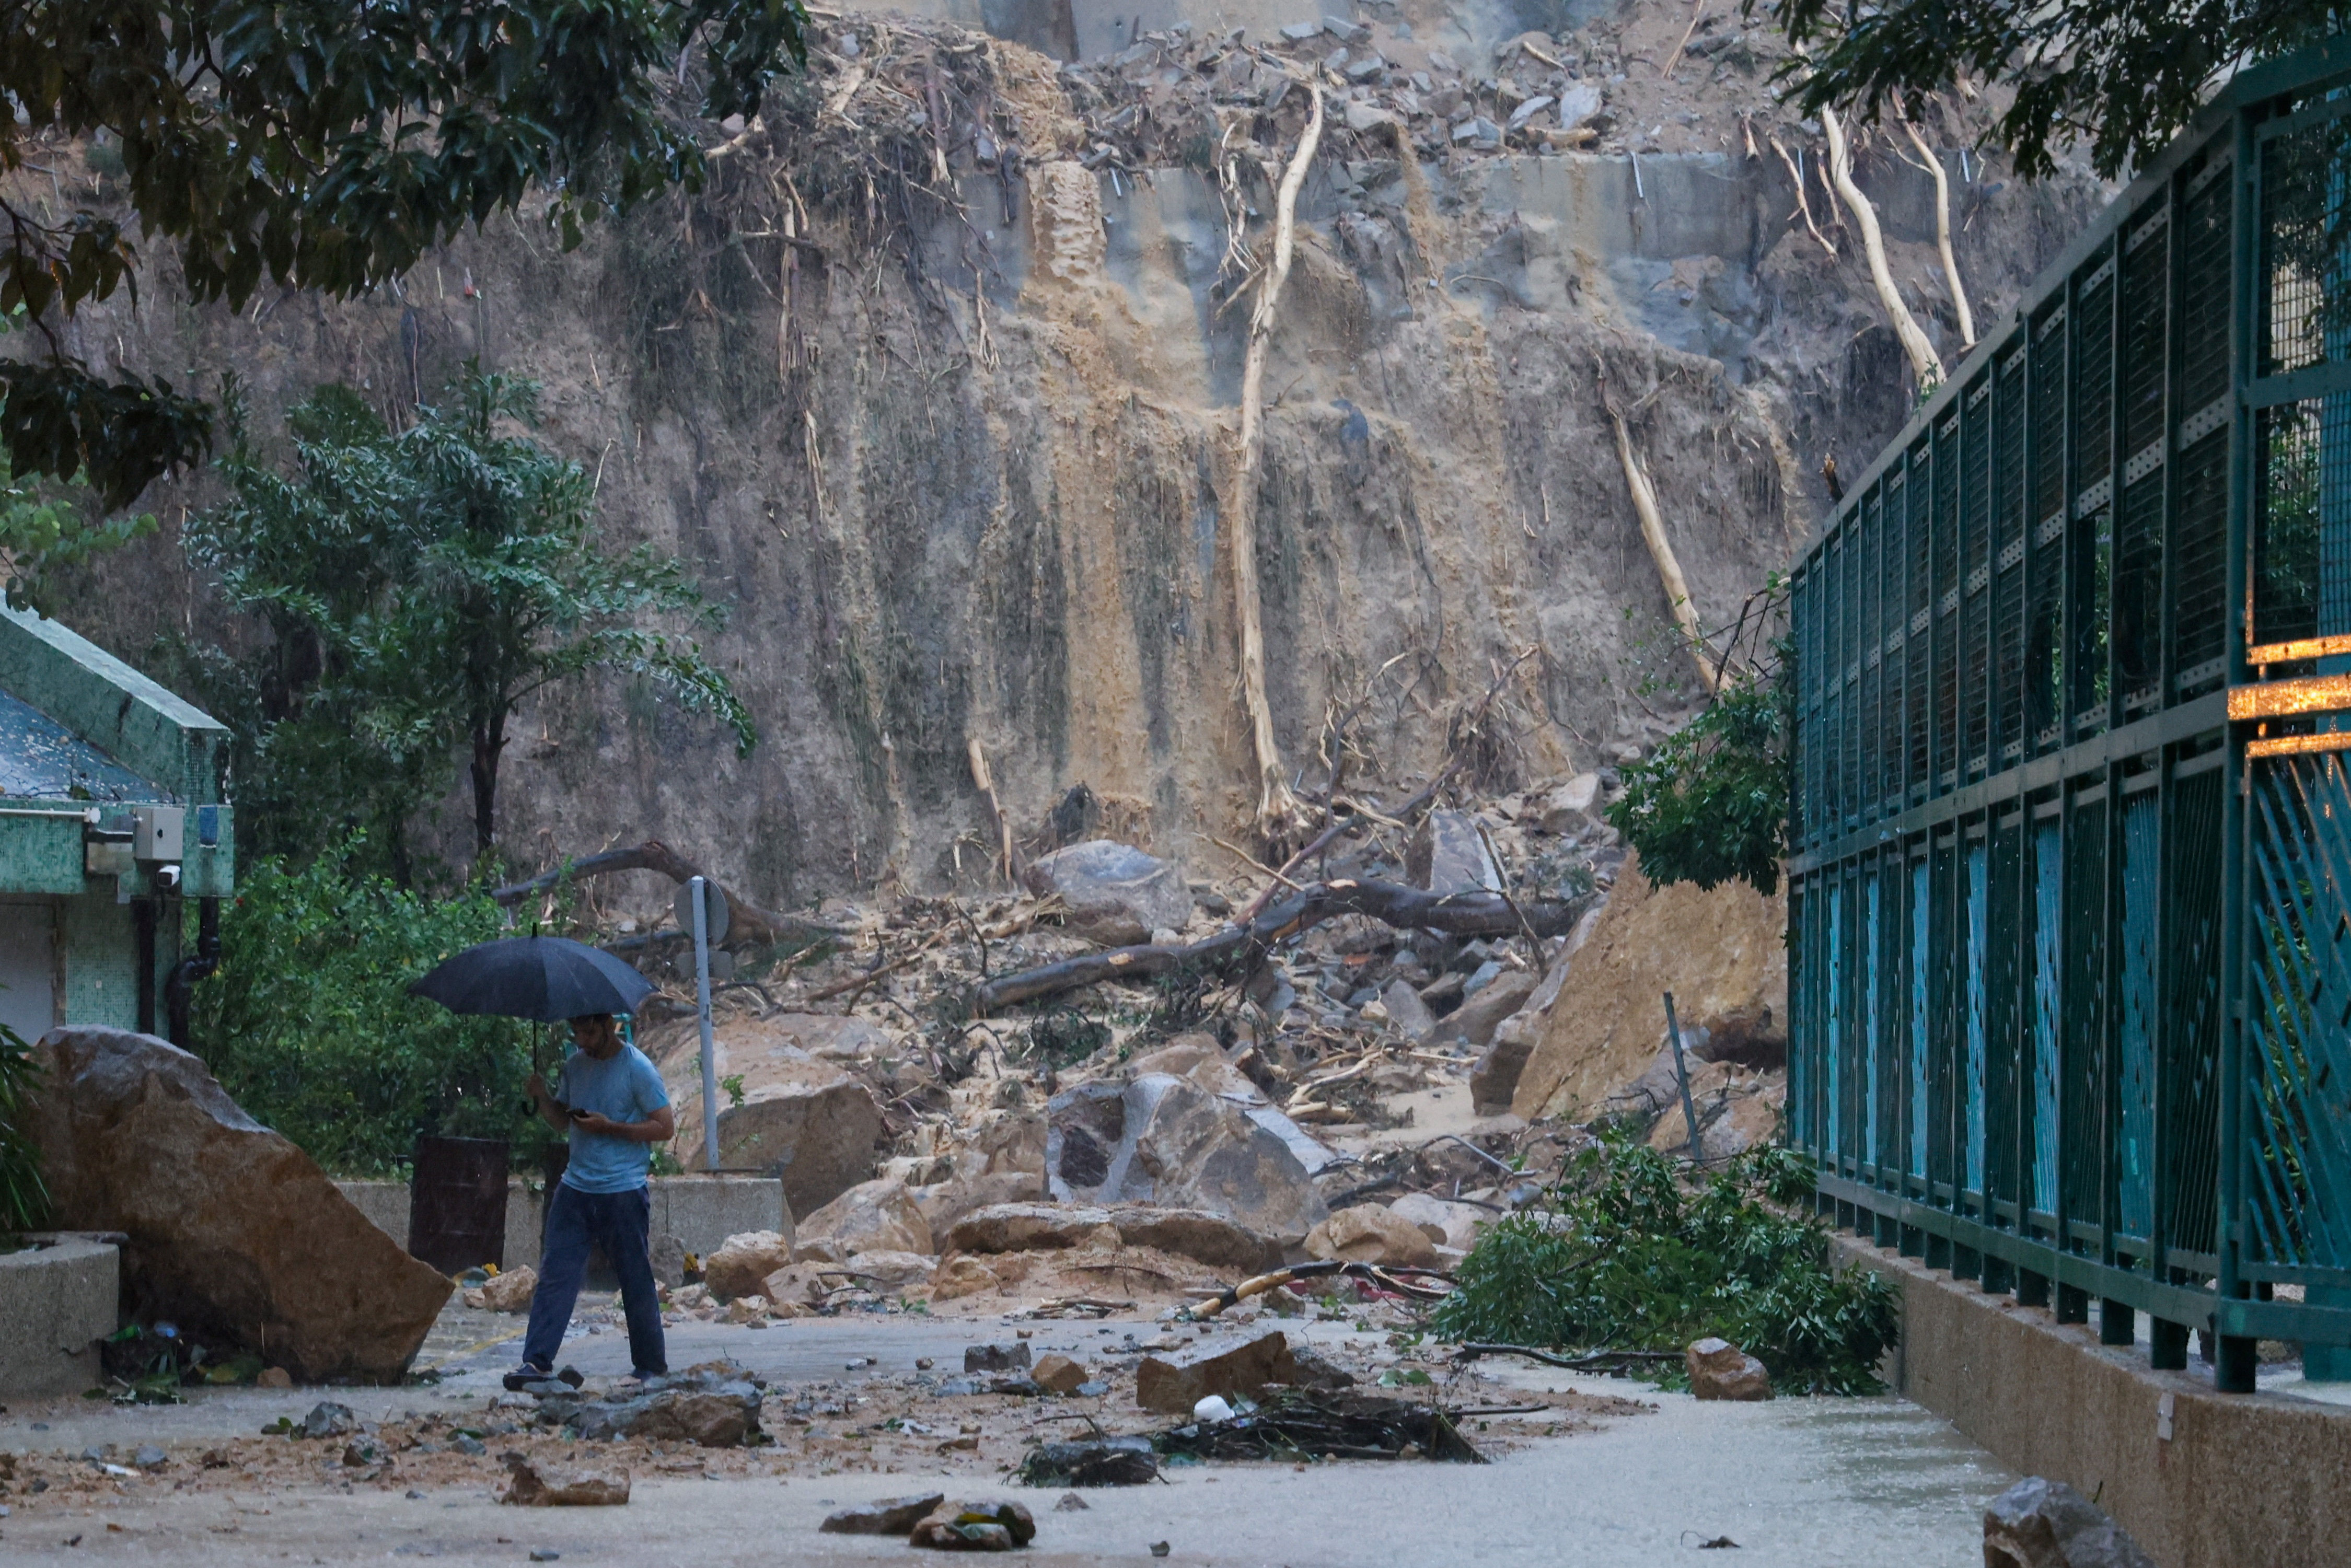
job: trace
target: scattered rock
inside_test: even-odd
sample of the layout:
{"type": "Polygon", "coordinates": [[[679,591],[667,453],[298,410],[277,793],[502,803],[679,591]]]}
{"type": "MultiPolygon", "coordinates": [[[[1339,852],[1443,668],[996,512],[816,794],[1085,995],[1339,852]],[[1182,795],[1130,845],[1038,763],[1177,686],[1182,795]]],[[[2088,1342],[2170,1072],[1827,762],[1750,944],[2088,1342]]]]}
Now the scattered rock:
{"type": "Polygon", "coordinates": [[[795,1256],[805,1256],[812,1240],[834,1242],[844,1257],[866,1251],[892,1251],[927,1256],[936,1253],[930,1228],[904,1181],[885,1176],[859,1184],[806,1217],[799,1224],[800,1247],[795,1256]]]}
{"type": "Polygon", "coordinates": [[[781,1232],[765,1230],[730,1235],[704,1261],[704,1285],[713,1298],[721,1301],[765,1294],[764,1280],[793,1260],[793,1238],[781,1232]]]}
{"type": "Polygon", "coordinates": [[[1033,1517],[1023,1504],[999,1500],[978,1502],[947,1502],[940,1504],[912,1528],[910,1544],[941,1550],[1006,1551],[1032,1542],[1036,1532],[1033,1517]]]}
{"type": "MultiPolygon", "coordinates": [[[[1479,830],[1475,813],[1449,809],[1430,811],[1415,831],[1406,851],[1405,872],[1412,884],[1439,894],[1503,890],[1502,877],[1479,830]]],[[[1454,130],[1454,140],[1499,139],[1501,131],[1489,120],[1479,117],[1454,130]]]]}
{"type": "Polygon", "coordinates": [[[1416,1223],[1389,1208],[1374,1204],[1359,1204],[1332,1214],[1305,1237],[1305,1249],[1312,1258],[1406,1267],[1433,1268],[1437,1266],[1432,1239],[1416,1223]]]}
{"type": "Polygon", "coordinates": [[[630,1500],[631,1477],[626,1469],[566,1466],[525,1458],[510,1462],[508,1484],[499,1496],[500,1503],[536,1507],[624,1505],[630,1500]]]}
{"type": "Polygon", "coordinates": [[[653,1237],[649,1249],[652,1267],[657,1283],[674,1291],[685,1282],[686,1250],[681,1239],[674,1235],[664,1233],[653,1237]]]}
{"type": "Polygon", "coordinates": [[[160,1470],[167,1467],[169,1460],[164,1450],[153,1444],[142,1444],[134,1452],[131,1462],[133,1469],[151,1472],[160,1470]]]}
{"type": "Polygon", "coordinates": [[[277,1366],[267,1366],[256,1377],[256,1387],[277,1390],[291,1388],[295,1385],[292,1376],[285,1368],[277,1366]]]}
{"type": "Polygon", "coordinates": [[[1009,1343],[1000,1343],[976,1344],[966,1347],[963,1356],[964,1369],[967,1373],[984,1372],[1007,1372],[1029,1369],[1031,1364],[1030,1346],[1027,1342],[1017,1341],[1009,1343]]]}
{"type": "Polygon", "coordinates": [[[123,1302],[143,1320],[168,1319],[205,1341],[261,1352],[301,1382],[394,1380],[405,1371],[454,1287],[444,1275],[413,1259],[344,1197],[305,1153],[243,1112],[196,1058],[157,1038],[117,1030],[68,1025],[44,1035],[35,1055],[44,1070],[29,1119],[58,1223],[66,1228],[124,1233],[120,1261],[123,1302]]]}
{"type": "Polygon", "coordinates": [[[1764,1401],[1774,1396],[1769,1375],[1762,1363],[1720,1337],[1708,1337],[1693,1343],[1685,1350],[1686,1363],[1694,1396],[1699,1400],[1764,1401]]]}
{"type": "Polygon", "coordinates": [[[1031,1373],[1032,1380],[1050,1393],[1064,1396],[1074,1394],[1079,1387],[1090,1380],[1090,1373],[1084,1365],[1071,1358],[1057,1354],[1049,1354],[1038,1360],[1031,1373]]]}
{"type": "MultiPolygon", "coordinates": [[[[1578,775],[1546,794],[1536,808],[1536,821],[1542,831],[1558,835],[1573,835],[1602,824],[1600,814],[1601,781],[1596,772],[1578,775]]],[[[1559,118],[1562,127],[1572,128],[1599,108],[1598,89],[1573,82],[1559,96],[1559,118]]]]}
{"type": "Polygon", "coordinates": [[[1137,1368],[1137,1400],[1141,1408],[1188,1417],[1201,1399],[1213,1395],[1257,1398],[1267,1385],[1278,1383],[1306,1387],[1328,1385],[1332,1379],[1353,1380],[1301,1346],[1293,1348],[1280,1331],[1273,1331],[1239,1345],[1221,1350],[1201,1349],[1170,1357],[1147,1355],[1137,1368]]]}
{"type": "Polygon", "coordinates": [[[360,1421],[350,1407],[340,1403],[322,1401],[315,1406],[299,1425],[300,1437],[315,1439],[351,1436],[360,1430],[360,1421]]]}
{"type": "Polygon", "coordinates": [[[535,1269],[528,1265],[520,1265],[493,1276],[480,1290],[481,1304],[489,1311],[506,1313],[526,1312],[535,1293],[538,1278],[535,1269]]]}
{"type": "Polygon", "coordinates": [[[1988,1505],[1983,1519],[1983,1568],[2154,1568],[2153,1561],[2116,1522],[2065,1483],[2032,1476],[2016,1483],[1988,1505]]]}
{"type": "Polygon", "coordinates": [[[966,1216],[950,1230],[946,1242],[951,1251],[986,1254],[1117,1245],[1122,1238],[1107,1209],[1089,1207],[1026,1203],[991,1206],[966,1216]]]}
{"type": "Polygon", "coordinates": [[[937,1260],[928,1256],[895,1250],[878,1249],[853,1253],[846,1266],[860,1284],[874,1290],[904,1291],[928,1286],[934,1279],[937,1260]]]}
{"type": "Polygon", "coordinates": [[[1438,1021],[1428,1039],[1440,1042],[1458,1039],[1480,1049],[1490,1043],[1499,1026],[1520,1009],[1540,985],[1538,977],[1522,970],[1506,970],[1468,998],[1458,1009],[1438,1021]]]}
{"type": "Polygon", "coordinates": [[[552,1396],[540,1400],[541,1420],[552,1425],[572,1425],[586,1438],[603,1441],[623,1437],[656,1441],[684,1441],[705,1447],[737,1447],[758,1429],[764,1393],[737,1367],[720,1363],[648,1381],[640,1391],[616,1396],[552,1396]]]}
{"type": "Polygon", "coordinates": [[[1201,1210],[1150,1206],[1122,1206],[1111,1211],[1111,1219],[1121,1239],[1128,1246],[1150,1248],[1196,1261],[1208,1267],[1249,1275],[1278,1268],[1283,1260],[1284,1248],[1279,1239],[1215,1213],[1201,1210]]]}
{"type": "Polygon", "coordinates": [[[934,1274],[931,1288],[932,1299],[937,1301],[946,1301],[997,1289],[1002,1281],[978,1257],[958,1256],[946,1259],[934,1274]]]}
{"type": "Polygon", "coordinates": [[[1392,981],[1381,998],[1392,1026],[1406,1037],[1417,1040],[1427,1040],[1437,1026],[1437,1017],[1407,981],[1397,979],[1392,981]]]}
{"type": "Polygon", "coordinates": [[[908,1532],[945,1501],[944,1493],[935,1492],[875,1500],[834,1511],[819,1526],[821,1532],[852,1534],[901,1535],[908,1532]]]}
{"type": "Polygon", "coordinates": [[[1090,1511],[1091,1505],[1073,1490],[1064,1494],[1055,1504],[1055,1511],[1090,1511]]]}
{"type": "Polygon", "coordinates": [[[1492,1220],[1493,1216],[1471,1204],[1449,1202],[1427,1193],[1412,1193],[1396,1199],[1387,1206],[1390,1212],[1417,1226],[1437,1245],[1465,1252],[1474,1244],[1478,1232],[1492,1220]]]}
{"type": "Polygon", "coordinates": [[[1193,900],[1188,887],[1177,866],[1115,841],[1098,839],[1077,843],[1038,859],[1026,871],[1026,883],[1039,898],[1058,894],[1067,907],[1069,928],[1104,946],[1144,943],[1153,931],[1163,928],[1181,929],[1191,917],[1193,900]]]}

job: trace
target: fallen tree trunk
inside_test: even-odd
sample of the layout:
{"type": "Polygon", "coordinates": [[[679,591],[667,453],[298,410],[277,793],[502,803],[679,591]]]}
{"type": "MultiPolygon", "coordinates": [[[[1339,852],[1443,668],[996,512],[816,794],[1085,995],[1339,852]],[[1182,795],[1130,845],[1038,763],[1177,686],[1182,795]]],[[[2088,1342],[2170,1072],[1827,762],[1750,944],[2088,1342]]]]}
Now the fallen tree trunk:
{"type": "Polygon", "coordinates": [[[1224,973],[1244,969],[1270,946],[1338,915],[1360,914],[1401,929],[1426,929],[1460,936],[1509,936],[1526,929],[1544,937],[1567,934],[1590,904],[1587,899],[1513,904],[1492,892],[1441,894],[1386,882],[1343,879],[1311,884],[1269,904],[1243,925],[1230,925],[1198,942],[1182,945],[1139,945],[1081,956],[996,979],[980,987],[975,1001],[981,1014],[1102,981],[1144,979],[1180,970],[1224,973]]]}
{"type": "Polygon", "coordinates": [[[1673,614],[1706,690],[1710,694],[1720,690],[1720,670],[1710,654],[1686,578],[1666,531],[1653,484],[1632,447],[1626,421],[1611,401],[1606,409],[1612,422],[1616,447],[1642,534],[1656,564],[1673,614]]]}
{"type": "Polygon", "coordinates": [[[1296,200],[1319,147],[1324,119],[1320,82],[1310,82],[1310,118],[1277,191],[1274,252],[1261,283],[1249,330],[1242,385],[1238,465],[1232,509],[1231,547],[1243,695],[1261,793],[1257,824],[1259,836],[1276,856],[1301,832],[1305,817],[1286,779],[1274,734],[1266,685],[1261,591],[1256,563],[1257,491],[1263,435],[1263,381],[1277,308],[1294,256],[1296,200]]]}
{"type": "Polygon", "coordinates": [[[549,891],[561,883],[611,873],[638,870],[653,871],[681,883],[699,875],[719,889],[730,910],[730,935],[739,935],[751,940],[773,942],[845,935],[840,928],[801,916],[767,910],[724,885],[658,840],[648,840],[637,845],[583,857],[528,880],[491,890],[492,900],[507,907],[549,891]]]}
{"type": "Polygon", "coordinates": [[[1853,178],[1849,148],[1841,122],[1834,110],[1823,107],[1820,114],[1829,150],[1829,172],[1834,187],[1854,216],[1873,282],[1896,333],[1912,364],[1921,392],[1945,380],[1946,369],[1927,335],[1900,296],[1890,270],[1876,209],[1853,178]]]}

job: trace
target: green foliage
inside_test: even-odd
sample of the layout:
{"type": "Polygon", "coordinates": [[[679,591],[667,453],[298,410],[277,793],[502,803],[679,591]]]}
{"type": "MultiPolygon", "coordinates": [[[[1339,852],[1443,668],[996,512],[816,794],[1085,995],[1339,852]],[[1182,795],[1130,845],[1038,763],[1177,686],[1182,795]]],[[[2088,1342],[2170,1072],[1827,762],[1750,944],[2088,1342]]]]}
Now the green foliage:
{"type": "Polygon", "coordinates": [[[221,967],[194,992],[193,1048],[246,1111],[286,1135],[332,1172],[352,1176],[388,1175],[422,1134],[528,1138],[537,1121],[523,1113],[524,1082],[531,1070],[530,1027],[509,1019],[458,1017],[407,992],[407,986],[435,964],[465,946],[503,935],[504,913],[479,891],[439,902],[348,869],[349,855],[330,852],[297,870],[275,858],[240,870],[240,892],[223,912],[221,967]]]}
{"type": "Polygon", "coordinates": [[[1067,1068],[1085,1060],[1109,1043],[1113,1034],[1109,1025],[1072,1008],[1057,1008],[1034,1019],[1027,1027],[1025,1047],[1018,1053],[1029,1061],[1040,1062],[1056,1069],[1067,1068]]]}
{"type": "Polygon", "coordinates": [[[2085,139],[2100,176],[2112,180],[2149,161],[2187,124],[2217,84],[2248,62],[2315,42],[2341,26],[2336,7],[2315,0],[2245,0],[2241,3],[2151,4],[2147,0],[1984,0],[1959,6],[1943,0],[1885,0],[1862,7],[1805,0],[1747,0],[1748,10],[1764,9],[1810,57],[1791,65],[1803,111],[1852,105],[1868,120],[1902,98],[1944,90],[1961,74],[2007,92],[1994,133],[2016,156],[2018,173],[2031,180],[2054,172],[2057,152],[2085,139]]]}
{"type": "Polygon", "coordinates": [[[1605,809],[1609,820],[1638,852],[1642,873],[1655,883],[1689,881],[1706,889],[1742,878],[1768,895],[1776,891],[1786,846],[1792,795],[1792,695],[1785,679],[1761,675],[1730,684],[1693,720],[1661,743],[1647,758],[1623,768],[1624,793],[1605,809]]]}
{"type": "Polygon", "coordinates": [[[653,613],[714,624],[721,618],[674,559],[646,546],[607,554],[597,535],[592,478],[516,430],[536,421],[538,384],[468,368],[449,403],[421,409],[413,427],[394,433],[349,388],[323,388],[288,416],[294,462],[283,471],[258,448],[232,396],[233,446],[221,465],[233,496],[187,527],[189,550],[216,572],[228,601],[263,622],[271,635],[245,664],[198,682],[252,748],[241,771],[241,822],[249,820],[257,852],[306,855],[359,826],[381,845],[397,880],[409,883],[406,830],[414,812],[447,789],[450,754],[462,747],[469,758],[477,852],[493,847],[498,773],[511,714],[542,688],[596,671],[620,673],[665,690],[684,707],[718,716],[747,752],[758,738],[747,711],[691,636],[641,626],[653,613]]]}
{"type": "MultiPolygon", "coordinates": [[[[1793,1211],[1811,1197],[1813,1170],[1802,1155],[1776,1146],[1751,1151],[1695,1187],[1686,1186],[1674,1161],[1626,1137],[1606,1137],[1578,1154],[1538,1207],[1510,1216],[1487,1230],[1458,1270],[1459,1287],[1434,1313],[1432,1327],[1440,1337],[1596,1349],[1677,1353],[1697,1338],[1719,1334],[1764,1362],[1781,1393],[1872,1393],[1880,1388],[1875,1367],[1896,1334],[1896,1295],[1886,1281],[1865,1270],[1831,1271],[1824,1223],[1793,1211]]],[[[1662,1364],[1661,1379],[1677,1385],[1687,1375],[1677,1361],[1662,1364]]]]}
{"type": "Polygon", "coordinates": [[[0,1023],[0,1238],[19,1231],[40,1228],[46,1222],[49,1207],[37,1149],[33,1145],[27,1125],[32,1098],[41,1070],[29,1044],[10,1027],[0,1023]]]}
{"type": "MultiPolygon", "coordinates": [[[[105,135],[109,162],[143,234],[175,242],[188,293],[240,306],[264,280],[346,297],[375,290],[463,229],[546,192],[549,221],[568,248],[599,215],[701,181],[704,166],[693,126],[669,109],[666,83],[696,76],[705,116],[752,115],[787,56],[801,57],[804,13],[797,0],[426,0],[360,6],[300,0],[11,0],[0,36],[0,170],[19,168],[36,147],[105,135]]],[[[16,472],[63,478],[86,470],[110,507],[124,506],[162,472],[199,461],[210,443],[210,411],[161,382],[91,375],[52,332],[47,363],[0,360],[0,441],[16,472]]],[[[126,226],[113,215],[0,197],[0,310],[64,318],[135,281],[140,259],[126,226]]]]}
{"type": "Polygon", "coordinates": [[[157,530],[158,523],[152,513],[92,517],[93,507],[80,483],[17,479],[0,456],[0,570],[5,570],[5,600],[12,608],[50,612],[51,574],[74,567],[157,530]]]}

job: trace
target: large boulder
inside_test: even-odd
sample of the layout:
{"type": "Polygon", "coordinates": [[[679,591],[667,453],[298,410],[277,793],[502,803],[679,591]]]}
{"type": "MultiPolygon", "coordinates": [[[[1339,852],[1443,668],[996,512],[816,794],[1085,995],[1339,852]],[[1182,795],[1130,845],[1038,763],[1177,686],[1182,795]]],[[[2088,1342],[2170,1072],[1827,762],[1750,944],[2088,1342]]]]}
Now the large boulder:
{"type": "Polygon", "coordinates": [[[153,1037],[108,1028],[64,1027],[44,1035],[36,1052],[46,1071],[29,1121],[60,1225],[68,1229],[122,1232],[121,1271],[125,1297],[141,1317],[169,1319],[209,1340],[239,1344],[304,1381],[395,1379],[406,1370],[454,1287],[434,1269],[414,1260],[355,1207],[298,1147],[244,1113],[195,1057],[153,1037]]]}
{"type": "MultiPolygon", "coordinates": [[[[868,1086],[837,1062],[816,1056],[800,1041],[819,1039],[800,1015],[780,1015],[765,1020],[732,1019],[720,1028],[713,1042],[716,1079],[741,1078],[742,1103],[722,1103],[717,1117],[720,1165],[726,1169],[757,1171],[781,1177],[789,1210],[795,1216],[812,1212],[874,1174],[876,1143],[883,1130],[881,1108],[868,1086]]],[[[689,1171],[704,1168],[699,1051],[687,1046],[668,1052],[661,1064],[674,1107],[678,1133],[673,1153],[689,1171]]]]}
{"type": "Polygon", "coordinates": [[[1031,1203],[995,1205],[974,1212],[958,1220],[947,1235],[946,1247],[952,1252],[995,1254],[1041,1249],[1068,1249],[1089,1246],[1117,1246],[1122,1239],[1108,1211],[1100,1207],[1031,1203]]]}
{"type": "Polygon", "coordinates": [[[1287,1243],[1301,1239],[1326,1213],[1307,1167],[1290,1144],[1241,1106],[1211,1092],[1191,1079],[1150,1072],[1125,1085],[1089,1084],[1050,1101],[1047,1164],[1052,1196],[1061,1200],[1099,1205],[1142,1204],[1201,1210],[1287,1243]]]}
{"type": "Polygon", "coordinates": [[[1360,1204],[1332,1213],[1305,1237],[1304,1247],[1309,1255],[1319,1260],[1372,1263],[1385,1266],[1435,1268],[1437,1262],[1434,1240],[1413,1219],[1374,1204],[1360,1204]]]}
{"type": "Polygon", "coordinates": [[[1098,838],[1071,845],[1034,861],[1025,877],[1038,897],[1058,896],[1067,908],[1070,928],[1104,946],[1119,946],[1144,942],[1158,929],[1182,930],[1190,918],[1194,901],[1179,867],[1125,844],[1098,838]]]}
{"type": "Polygon", "coordinates": [[[1151,1249],[1191,1260],[1213,1269],[1247,1275],[1269,1271],[1280,1266],[1286,1250],[1280,1239],[1217,1214],[1203,1210],[1129,1204],[1112,1210],[1112,1220],[1125,1245],[1151,1249]]]}
{"type": "Polygon", "coordinates": [[[796,1234],[803,1251],[812,1243],[831,1243],[843,1257],[867,1251],[890,1251],[930,1255],[936,1251],[929,1226],[905,1183],[884,1177],[855,1186],[802,1220],[796,1234]]]}
{"type": "Polygon", "coordinates": [[[730,1235],[704,1260],[704,1282],[710,1294],[720,1301],[763,1294],[766,1277],[791,1263],[795,1237],[786,1232],[758,1231],[730,1235]]]}
{"type": "Polygon", "coordinates": [[[1662,993],[1672,991],[1684,1031],[1740,1032],[1751,1040],[1771,1036],[1770,1020],[1786,1018],[1785,897],[1763,897],[1741,881],[1702,891],[1688,883],[1650,885],[1629,856],[1618,873],[1605,909],[1580,951],[1516,1085],[1510,1110],[1530,1122],[1547,1115],[1581,1122],[1600,1109],[1612,1090],[1644,1072],[1666,1039],[1662,993]]]}
{"type": "Polygon", "coordinates": [[[1491,1043],[1498,1027],[1525,1006],[1541,983],[1539,977],[1525,971],[1509,970],[1498,976],[1462,1003],[1456,1010],[1437,1021],[1427,1039],[1435,1044],[1458,1040],[1480,1049],[1491,1043]]]}

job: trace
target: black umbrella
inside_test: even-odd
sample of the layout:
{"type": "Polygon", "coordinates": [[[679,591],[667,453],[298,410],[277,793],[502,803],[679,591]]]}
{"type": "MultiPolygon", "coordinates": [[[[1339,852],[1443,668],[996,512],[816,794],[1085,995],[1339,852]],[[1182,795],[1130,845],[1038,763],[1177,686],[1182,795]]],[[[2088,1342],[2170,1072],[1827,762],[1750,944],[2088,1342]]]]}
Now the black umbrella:
{"type": "Polygon", "coordinates": [[[409,990],[462,1014],[486,1014],[553,1022],[584,1015],[632,1013],[655,987],[623,960],[576,941],[559,937],[537,936],[496,940],[472,946],[447,959],[410,986],[409,990]]]}

